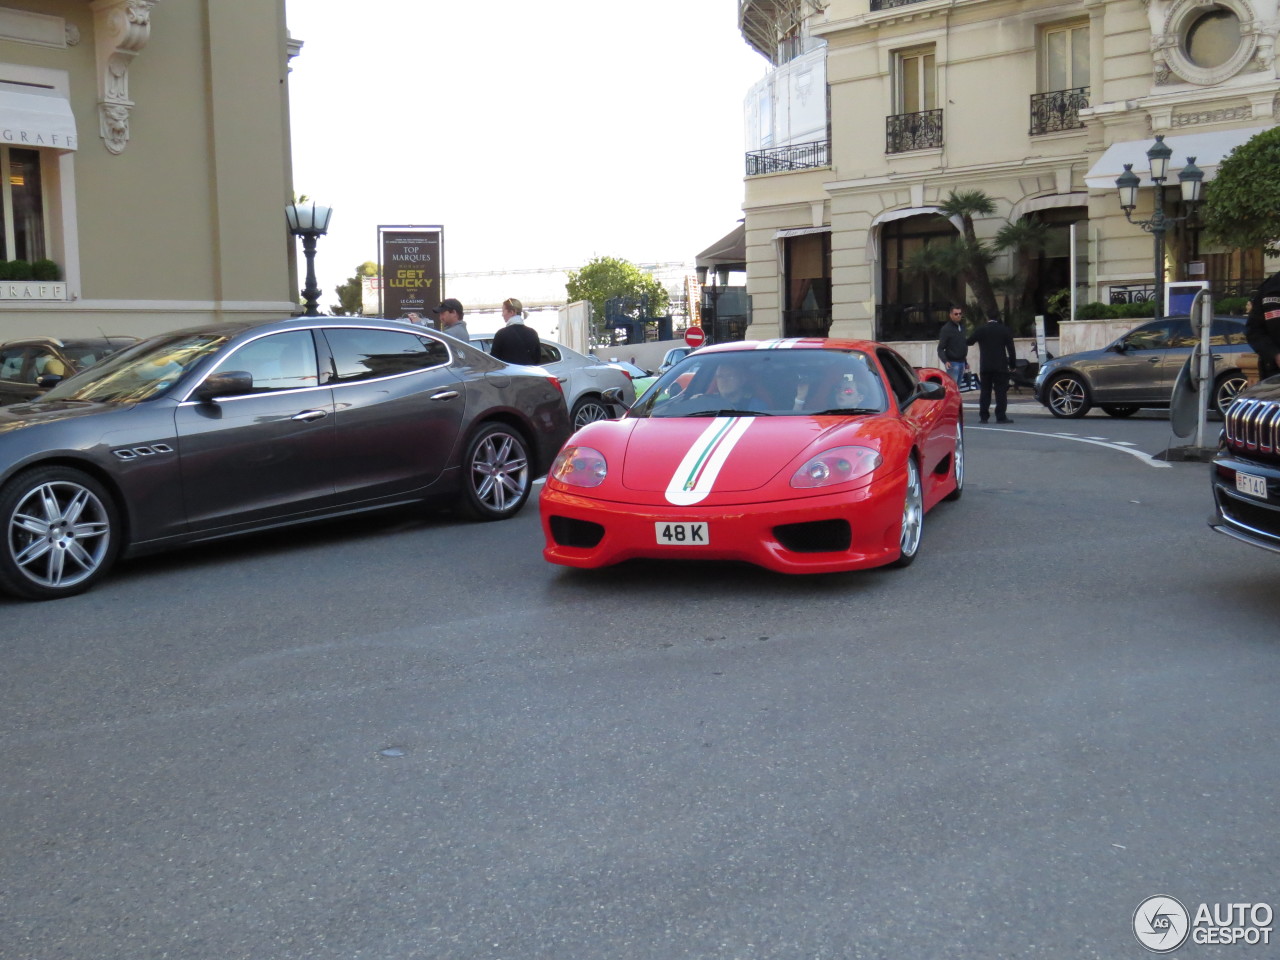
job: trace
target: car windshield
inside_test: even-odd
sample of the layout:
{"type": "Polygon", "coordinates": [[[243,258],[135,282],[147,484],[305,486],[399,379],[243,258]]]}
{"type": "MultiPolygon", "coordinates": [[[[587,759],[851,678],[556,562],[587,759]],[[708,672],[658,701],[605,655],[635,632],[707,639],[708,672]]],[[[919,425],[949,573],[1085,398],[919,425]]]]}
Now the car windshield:
{"type": "Polygon", "coordinates": [[[781,350],[746,350],[692,354],[660,377],[630,410],[631,417],[706,417],[739,415],[776,416],[851,415],[881,413],[887,409],[887,399],[880,378],[865,353],[844,350],[802,348],[781,350]]]}
{"type": "Polygon", "coordinates": [[[90,402],[133,402],[151,399],[173,385],[182,374],[202,359],[222,347],[229,338],[223,334],[185,332],[153,338],[107,358],[89,369],[59,384],[43,395],[43,400],[66,400],[90,402]]]}

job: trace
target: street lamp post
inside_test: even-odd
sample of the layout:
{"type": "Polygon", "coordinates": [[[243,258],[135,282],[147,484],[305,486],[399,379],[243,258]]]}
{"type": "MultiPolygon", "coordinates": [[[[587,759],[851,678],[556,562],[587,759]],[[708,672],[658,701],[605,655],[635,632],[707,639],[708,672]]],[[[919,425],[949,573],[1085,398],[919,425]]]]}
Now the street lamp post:
{"type": "Polygon", "coordinates": [[[1165,235],[1169,225],[1192,217],[1200,200],[1204,174],[1195,164],[1195,157],[1189,157],[1187,165],[1177,174],[1184,204],[1188,207],[1188,213],[1180,217],[1165,217],[1163,191],[1173,150],[1164,142],[1164,135],[1156,135],[1155,142],[1147,151],[1150,168],[1150,177],[1155,187],[1152,218],[1148,220],[1134,220],[1131,215],[1136,206],[1140,178],[1132,172],[1132,164],[1124,164],[1124,171],[1116,182],[1122,208],[1128,221],[1153,234],[1154,247],[1155,303],[1155,319],[1163,319],[1165,276],[1164,266],[1165,246],[1165,235]]]}
{"type": "Polygon", "coordinates": [[[321,292],[316,279],[314,263],[318,237],[326,233],[332,213],[331,207],[319,205],[312,201],[305,201],[286,205],[286,218],[292,235],[302,238],[307,267],[305,285],[301,292],[305,302],[304,316],[319,316],[318,302],[321,292]]]}

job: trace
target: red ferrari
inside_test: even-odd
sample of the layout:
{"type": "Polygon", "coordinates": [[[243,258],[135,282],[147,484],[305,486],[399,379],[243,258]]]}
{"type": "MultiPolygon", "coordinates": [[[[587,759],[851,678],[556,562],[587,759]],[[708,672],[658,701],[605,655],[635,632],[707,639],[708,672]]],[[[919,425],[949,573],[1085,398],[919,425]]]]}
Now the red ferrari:
{"type": "Polygon", "coordinates": [[[963,481],[962,397],[952,380],[941,369],[914,369],[890,347],[866,340],[786,339],[708,346],[688,356],[651,385],[622,419],[588,424],[570,438],[549,472],[540,503],[547,561],[577,567],[599,567],[635,558],[740,560],[785,573],[816,573],[912,563],[920,550],[924,516],[939,500],[960,498],[963,481]]]}

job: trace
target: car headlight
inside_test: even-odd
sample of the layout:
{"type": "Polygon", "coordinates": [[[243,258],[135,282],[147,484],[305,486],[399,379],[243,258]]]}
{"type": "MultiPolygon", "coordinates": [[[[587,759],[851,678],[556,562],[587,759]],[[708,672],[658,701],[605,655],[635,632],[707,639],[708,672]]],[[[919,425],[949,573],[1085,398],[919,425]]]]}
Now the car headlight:
{"type": "Polygon", "coordinates": [[[556,480],[569,485],[589,488],[599,486],[607,477],[607,463],[603,454],[594,448],[570,445],[561,450],[550,470],[550,476],[556,480]]]}
{"type": "Polygon", "coordinates": [[[812,458],[799,468],[790,480],[791,486],[798,488],[814,488],[843,483],[867,476],[883,463],[881,455],[871,448],[851,445],[834,448],[812,458]]]}

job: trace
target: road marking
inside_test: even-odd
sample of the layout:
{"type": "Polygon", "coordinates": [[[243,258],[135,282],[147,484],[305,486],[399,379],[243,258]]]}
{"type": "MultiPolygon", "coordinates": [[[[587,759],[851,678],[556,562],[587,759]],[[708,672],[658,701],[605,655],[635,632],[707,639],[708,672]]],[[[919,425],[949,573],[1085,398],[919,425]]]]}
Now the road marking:
{"type": "Polygon", "coordinates": [[[1002,427],[980,426],[967,426],[966,430],[983,430],[995,432],[1016,433],[1042,437],[1055,437],[1104,447],[1128,454],[1135,457],[1145,464],[1154,468],[1171,468],[1171,463],[1153,460],[1150,455],[1123,445],[1093,438],[1081,437],[1068,433],[1047,433],[1025,430],[1012,430],[1002,427]]]}

